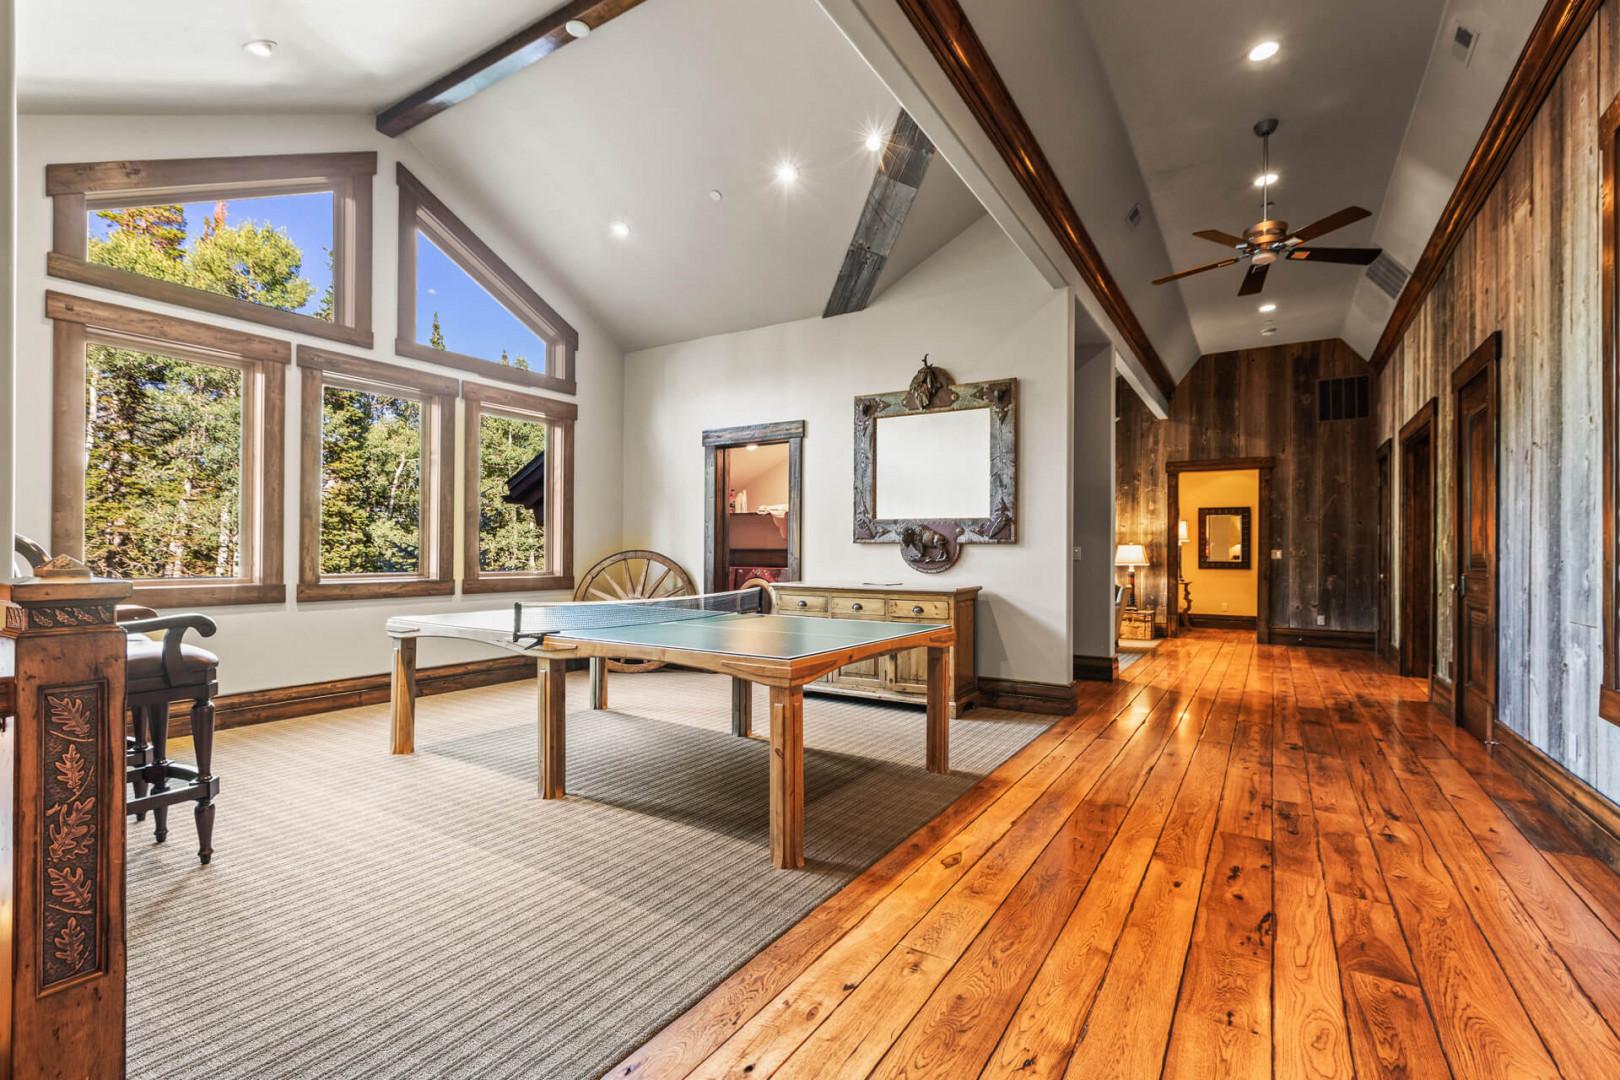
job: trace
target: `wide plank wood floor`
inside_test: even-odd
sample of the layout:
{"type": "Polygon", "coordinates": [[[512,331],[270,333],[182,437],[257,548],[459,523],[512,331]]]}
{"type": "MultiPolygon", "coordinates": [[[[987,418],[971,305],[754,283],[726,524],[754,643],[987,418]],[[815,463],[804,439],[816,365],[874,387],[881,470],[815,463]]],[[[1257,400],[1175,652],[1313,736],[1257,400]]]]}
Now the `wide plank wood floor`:
{"type": "Polygon", "coordinates": [[[1471,739],[1425,702],[1425,688],[1364,653],[1253,645],[1252,635],[1201,631],[1167,642],[1113,685],[1087,685],[1078,714],[1061,721],[741,969],[609,1074],[622,1077],[1268,1077],[1620,1077],[1620,882],[1471,739]]]}

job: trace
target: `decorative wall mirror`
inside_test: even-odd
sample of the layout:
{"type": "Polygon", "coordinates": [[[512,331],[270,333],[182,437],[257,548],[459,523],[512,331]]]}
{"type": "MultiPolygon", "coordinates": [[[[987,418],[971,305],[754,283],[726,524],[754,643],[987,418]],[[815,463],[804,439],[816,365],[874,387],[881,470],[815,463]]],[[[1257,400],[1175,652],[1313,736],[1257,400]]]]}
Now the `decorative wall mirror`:
{"type": "Polygon", "coordinates": [[[858,397],[855,401],[854,541],[864,543],[899,543],[907,564],[922,572],[939,572],[956,562],[961,544],[1015,543],[1017,379],[960,384],[925,360],[906,391],[858,397]]]}
{"type": "Polygon", "coordinates": [[[1218,508],[1200,508],[1198,512],[1199,549],[1199,569],[1213,569],[1245,570],[1251,568],[1251,507],[1222,507],[1218,508]]]}

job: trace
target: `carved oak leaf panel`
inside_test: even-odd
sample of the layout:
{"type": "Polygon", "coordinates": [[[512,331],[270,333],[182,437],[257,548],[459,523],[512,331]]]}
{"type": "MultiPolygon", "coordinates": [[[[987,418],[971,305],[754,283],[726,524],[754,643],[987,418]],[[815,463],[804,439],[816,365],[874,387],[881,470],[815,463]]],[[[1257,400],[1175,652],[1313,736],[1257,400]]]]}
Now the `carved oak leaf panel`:
{"type": "Polygon", "coordinates": [[[51,906],[61,911],[82,915],[91,913],[93,900],[91,882],[81,867],[69,867],[63,870],[50,866],[47,870],[52,898],[51,906]]]}
{"type": "Polygon", "coordinates": [[[101,831],[104,826],[99,811],[100,784],[98,770],[108,756],[105,684],[90,684],[41,690],[44,719],[38,766],[45,809],[41,824],[41,877],[49,886],[40,894],[40,987],[42,992],[101,969],[101,831]]]}

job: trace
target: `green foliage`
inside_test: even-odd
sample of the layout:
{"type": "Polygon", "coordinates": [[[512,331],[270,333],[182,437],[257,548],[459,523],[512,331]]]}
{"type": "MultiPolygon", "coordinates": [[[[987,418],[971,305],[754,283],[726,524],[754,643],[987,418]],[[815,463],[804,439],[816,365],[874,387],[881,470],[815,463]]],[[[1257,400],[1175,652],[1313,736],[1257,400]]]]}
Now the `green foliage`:
{"type": "Polygon", "coordinates": [[[238,575],[240,568],[240,493],[243,378],[239,370],[96,344],[87,349],[87,444],[85,530],[86,560],[98,575],[141,578],[238,575]]]}
{"type": "Polygon", "coordinates": [[[441,350],[446,350],[446,345],[438,311],[434,311],[429,342],[430,347],[441,350]]]}
{"type": "Polygon", "coordinates": [[[421,493],[421,403],[412,400],[328,386],[323,393],[321,440],[321,570],[323,574],[415,573],[420,565],[419,513],[421,493]]]}
{"type": "Polygon", "coordinates": [[[479,418],[479,466],[480,568],[485,571],[516,571],[539,572],[545,569],[545,535],[529,509],[503,502],[507,480],[546,448],[546,424],[487,414],[479,418]]]}

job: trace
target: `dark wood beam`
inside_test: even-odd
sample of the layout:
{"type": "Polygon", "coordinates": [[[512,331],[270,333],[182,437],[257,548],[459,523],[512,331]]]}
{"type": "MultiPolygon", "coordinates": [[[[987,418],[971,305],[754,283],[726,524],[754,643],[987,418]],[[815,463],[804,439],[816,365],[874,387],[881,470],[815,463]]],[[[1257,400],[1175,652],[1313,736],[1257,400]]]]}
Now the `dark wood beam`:
{"type": "Polygon", "coordinates": [[[1175,381],[1157,353],[1081,221],[1077,211],[965,13],[958,0],[897,0],[898,4],[935,57],[1115,327],[1121,333],[1153,381],[1167,398],[1173,393],[1175,381]]]}
{"type": "Polygon", "coordinates": [[[1369,361],[1376,373],[1383,370],[1430,290],[1435,285],[1461,238],[1473,222],[1560,75],[1565,64],[1601,6],[1601,0],[1548,0],[1424,249],[1396,304],[1369,361]]]}
{"type": "Polygon", "coordinates": [[[906,112],[901,110],[887,141],[856,229],[823,314],[827,317],[863,310],[870,301],[877,282],[907,218],[936,148],[906,112]]]}
{"type": "Polygon", "coordinates": [[[521,30],[438,79],[378,113],[376,128],[386,135],[397,136],[496,83],[523,70],[575,39],[564,29],[568,22],[578,20],[593,30],[638,5],[644,0],[574,0],[521,30]]]}

